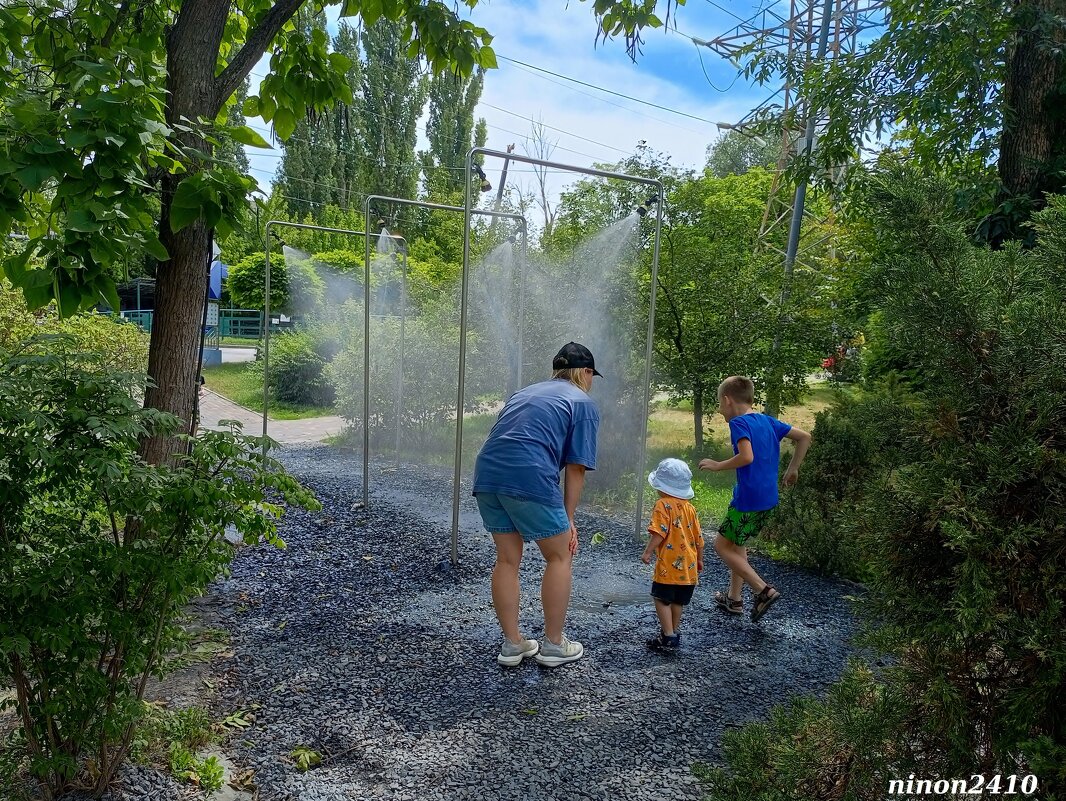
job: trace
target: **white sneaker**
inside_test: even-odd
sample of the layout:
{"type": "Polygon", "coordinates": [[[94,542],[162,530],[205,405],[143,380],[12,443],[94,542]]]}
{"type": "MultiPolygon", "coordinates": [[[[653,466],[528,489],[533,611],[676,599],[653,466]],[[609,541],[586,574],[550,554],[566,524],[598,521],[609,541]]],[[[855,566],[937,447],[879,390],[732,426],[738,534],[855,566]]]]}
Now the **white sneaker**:
{"type": "Polygon", "coordinates": [[[536,640],[530,639],[523,640],[519,643],[514,643],[506,639],[497,658],[499,664],[510,667],[519,665],[524,657],[537,655],[540,647],[536,640]]]}
{"type": "Polygon", "coordinates": [[[553,643],[546,637],[535,657],[539,664],[548,667],[554,667],[580,659],[583,655],[583,647],[580,642],[570,641],[564,634],[559,644],[553,643]]]}

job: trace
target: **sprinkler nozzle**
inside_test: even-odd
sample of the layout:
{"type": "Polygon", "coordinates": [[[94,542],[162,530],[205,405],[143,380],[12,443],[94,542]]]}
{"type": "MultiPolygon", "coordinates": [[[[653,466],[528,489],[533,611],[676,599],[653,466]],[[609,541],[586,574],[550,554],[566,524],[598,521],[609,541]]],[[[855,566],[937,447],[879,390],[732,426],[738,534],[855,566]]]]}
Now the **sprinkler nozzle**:
{"type": "Polygon", "coordinates": [[[283,238],[278,234],[276,230],[272,230],[271,235],[277,242],[279,244],[283,247],[287,247],[287,244],[283,238]]]}
{"type": "Polygon", "coordinates": [[[635,209],[636,213],[641,217],[645,217],[648,213],[651,206],[656,204],[658,200],[657,196],[651,196],[635,209]]]}
{"type": "Polygon", "coordinates": [[[474,170],[481,182],[480,185],[481,192],[487,192],[491,190],[492,186],[487,177],[481,165],[475,163],[473,166],[474,170]]]}
{"type": "Polygon", "coordinates": [[[517,242],[518,235],[516,234],[511,234],[506,240],[507,242],[512,244],[516,244],[517,242]]]}

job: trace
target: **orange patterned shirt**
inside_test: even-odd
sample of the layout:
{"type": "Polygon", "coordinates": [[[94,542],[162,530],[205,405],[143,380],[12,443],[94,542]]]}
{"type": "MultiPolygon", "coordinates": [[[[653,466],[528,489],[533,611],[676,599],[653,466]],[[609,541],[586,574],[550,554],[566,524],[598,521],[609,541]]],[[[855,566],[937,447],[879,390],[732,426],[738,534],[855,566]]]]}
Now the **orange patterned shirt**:
{"type": "Polygon", "coordinates": [[[668,496],[658,499],[653,511],[648,529],[649,535],[657,535],[664,538],[657,550],[653,573],[653,581],[661,584],[694,585],[698,583],[697,559],[699,550],[705,545],[696,510],[689,501],[668,496]]]}

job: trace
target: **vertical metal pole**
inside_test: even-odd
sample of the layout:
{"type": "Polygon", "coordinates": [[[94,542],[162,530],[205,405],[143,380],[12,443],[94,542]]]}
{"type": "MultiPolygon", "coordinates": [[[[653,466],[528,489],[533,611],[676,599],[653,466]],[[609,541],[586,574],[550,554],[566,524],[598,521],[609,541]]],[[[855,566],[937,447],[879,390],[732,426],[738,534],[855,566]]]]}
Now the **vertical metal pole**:
{"type": "MultiPolygon", "coordinates": [[[[768,387],[766,413],[775,416],[779,413],[782,377],[777,361],[781,346],[781,327],[785,313],[785,307],[789,299],[794,268],[797,254],[808,183],[807,171],[797,180],[785,257],[783,282],[779,300],[777,325],[771,350],[770,367],[774,386],[768,387]]],[[[825,0],[823,10],[815,59],[820,60],[825,57],[834,0],[825,0]]],[[[816,112],[807,100],[806,113],[807,117],[803,151],[805,161],[809,160],[813,147],[814,132],[816,125],[816,112]]]]}
{"type": "Polygon", "coordinates": [[[264,329],[263,338],[264,342],[263,353],[263,418],[262,435],[264,439],[262,447],[262,454],[265,465],[267,451],[266,438],[268,434],[269,378],[270,308],[270,254],[271,242],[270,238],[272,221],[268,221],[264,227],[265,244],[264,313],[263,323],[264,329]]]}
{"type": "Polygon", "coordinates": [[[461,276],[457,406],[453,484],[451,564],[455,566],[458,562],[458,539],[459,505],[465,390],[465,371],[467,316],[468,276],[470,252],[470,230],[472,214],[472,201],[471,194],[473,153],[467,156],[465,175],[466,179],[465,194],[462,271],[461,276]]]}
{"type": "Polygon", "coordinates": [[[370,282],[371,278],[370,217],[370,198],[368,197],[365,204],[365,242],[364,297],[364,350],[363,391],[364,395],[363,410],[363,472],[362,503],[365,509],[369,504],[369,433],[370,393],[369,388],[370,366],[370,282]]]}
{"type": "Polygon", "coordinates": [[[635,513],[634,533],[635,539],[640,539],[643,527],[643,502],[646,479],[643,472],[646,466],[646,445],[651,392],[651,372],[653,356],[655,312],[662,220],[664,212],[664,186],[659,182],[656,222],[653,247],[649,307],[649,316],[645,355],[644,398],[641,422],[640,454],[636,478],[636,489],[637,501],[635,513]]]}
{"type": "MultiPolygon", "coordinates": [[[[522,388],[523,374],[524,344],[525,279],[519,272],[519,299],[517,335],[518,342],[517,349],[517,365],[516,390],[522,388]]],[[[522,243],[520,251],[523,261],[523,266],[528,268],[528,236],[527,227],[523,226],[521,233],[522,237],[522,243]]]]}
{"type": "Polygon", "coordinates": [[[400,460],[401,436],[401,420],[403,409],[403,396],[405,372],[404,368],[405,350],[405,330],[407,295],[408,267],[408,261],[406,249],[406,240],[403,240],[402,265],[401,306],[400,337],[399,370],[396,409],[395,457],[398,464],[400,460]]]}

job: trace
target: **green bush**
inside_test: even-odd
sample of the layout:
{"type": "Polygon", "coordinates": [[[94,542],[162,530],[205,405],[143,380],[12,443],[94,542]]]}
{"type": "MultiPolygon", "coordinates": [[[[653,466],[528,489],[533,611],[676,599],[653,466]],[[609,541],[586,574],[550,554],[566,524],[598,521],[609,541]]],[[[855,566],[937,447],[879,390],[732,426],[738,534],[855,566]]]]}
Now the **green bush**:
{"type": "Polygon", "coordinates": [[[21,290],[13,288],[6,281],[0,280],[0,350],[11,350],[23,340],[35,334],[64,335],[62,340],[48,340],[53,343],[67,342],[74,352],[92,352],[101,356],[106,366],[119,370],[143,372],[147,370],[149,338],[139,327],[112,316],[94,313],[84,313],[60,320],[54,305],[32,312],[28,310],[21,290]]]}
{"type": "MultiPolygon", "coordinates": [[[[398,435],[401,449],[414,449],[424,454],[450,455],[457,393],[458,326],[438,315],[412,315],[404,321],[401,351],[400,319],[396,317],[373,318],[371,322],[370,407],[370,428],[372,439],[380,447],[394,448],[398,435]]],[[[363,417],[363,339],[361,335],[352,338],[330,366],[327,377],[336,389],[338,411],[355,428],[361,428],[363,417]]],[[[352,303],[353,319],[362,320],[362,305],[352,303]]]]}
{"type": "MultiPolygon", "coordinates": [[[[271,312],[292,315],[312,314],[321,307],[324,301],[325,285],[310,259],[286,258],[280,254],[271,253],[271,290],[270,294],[271,312]]],[[[230,267],[226,285],[233,305],[238,308],[263,310],[264,306],[265,259],[264,253],[254,253],[230,267]]]]}
{"type": "MultiPolygon", "coordinates": [[[[875,181],[870,201],[880,240],[890,244],[875,262],[885,328],[922,382],[914,417],[900,428],[900,464],[873,477],[851,521],[860,534],[870,570],[865,612],[876,628],[870,642],[893,654],[901,665],[899,680],[920,709],[921,727],[912,735],[930,757],[930,767],[951,776],[972,771],[1011,773],[1029,761],[1033,741],[1049,737],[1061,761],[1066,755],[1066,719],[1057,700],[1066,696],[1066,648],[1063,641],[1066,589],[1066,285],[1063,277],[1066,199],[1056,198],[1034,218],[1039,235],[1034,252],[1010,246],[997,253],[971,245],[962,221],[945,217],[942,200],[949,188],[923,176],[895,175],[875,181]]],[[[1044,784],[1045,798],[1057,792],[1044,784]]]]}
{"type": "Polygon", "coordinates": [[[326,269],[360,278],[364,276],[365,268],[364,253],[351,250],[331,250],[313,254],[312,259],[316,266],[322,269],[326,269]]]}
{"type": "Polygon", "coordinates": [[[900,733],[909,724],[909,703],[891,683],[879,682],[867,667],[853,661],[830,688],[824,700],[804,695],[774,709],[767,723],[753,723],[723,735],[722,746],[728,769],[694,766],[694,771],[707,787],[706,801],[883,801],[887,796],[888,781],[914,769],[912,757],[900,743],[900,733]]]}
{"type": "Polygon", "coordinates": [[[819,413],[812,433],[816,447],[812,448],[801,470],[801,480],[793,490],[781,494],[781,502],[764,533],[764,538],[775,544],[781,556],[806,567],[860,581],[868,575],[868,560],[853,522],[853,511],[874,476],[893,468],[900,462],[899,435],[905,423],[913,416],[912,405],[902,391],[896,388],[852,398],[840,395],[829,410],[819,413]]]}
{"type": "Polygon", "coordinates": [[[330,406],[336,397],[333,386],[327,379],[323,371],[338,348],[335,339],[321,336],[313,329],[287,332],[272,336],[270,342],[269,373],[269,385],[271,396],[274,400],[287,404],[309,406],[330,406]]]}
{"type": "Polygon", "coordinates": [[[282,546],[275,527],[285,503],[317,508],[315,498],[273,460],[262,458],[260,440],[231,432],[206,432],[189,443],[188,454],[165,466],[146,465],[139,457],[139,444],[145,436],[173,434],[180,423],[174,416],[143,408],[137,398],[145,383],[145,375],[108,369],[99,354],[74,352],[70,338],[59,342],[34,340],[0,356],[0,536],[4,548],[0,585],[0,685],[13,686],[25,757],[46,798],[78,784],[102,793],[127,755],[144,708],[141,700],[148,678],[162,672],[161,656],[181,639],[175,615],[225,569],[233,552],[222,535],[232,523],[248,542],[265,540],[282,546]]]}

